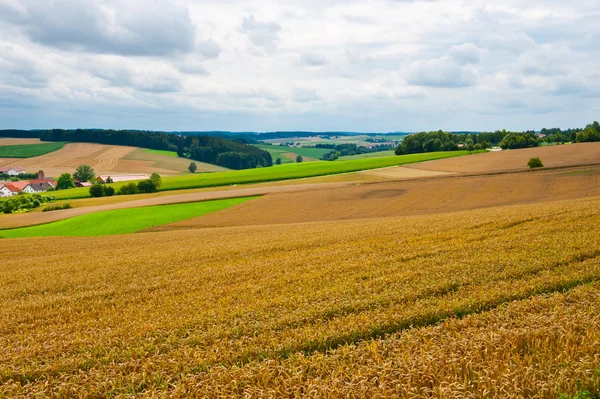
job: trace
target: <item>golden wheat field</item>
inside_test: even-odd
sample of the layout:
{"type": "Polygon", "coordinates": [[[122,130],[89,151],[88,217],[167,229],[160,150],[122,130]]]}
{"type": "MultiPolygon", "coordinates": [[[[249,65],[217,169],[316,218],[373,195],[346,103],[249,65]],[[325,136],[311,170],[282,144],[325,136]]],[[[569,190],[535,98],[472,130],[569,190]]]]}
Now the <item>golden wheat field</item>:
{"type": "Polygon", "coordinates": [[[0,396],[10,397],[357,397],[461,397],[552,398],[600,388],[600,197],[501,207],[433,215],[381,219],[169,231],[97,238],[3,239],[2,251],[20,256],[5,257],[0,272],[0,396]]]}

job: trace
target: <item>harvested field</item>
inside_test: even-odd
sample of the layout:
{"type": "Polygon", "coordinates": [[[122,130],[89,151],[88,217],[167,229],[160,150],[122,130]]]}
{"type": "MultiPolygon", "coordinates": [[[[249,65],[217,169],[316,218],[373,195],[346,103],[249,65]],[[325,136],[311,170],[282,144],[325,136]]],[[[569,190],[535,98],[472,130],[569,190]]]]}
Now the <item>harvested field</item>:
{"type": "Polygon", "coordinates": [[[15,145],[22,145],[37,144],[48,143],[46,142],[42,142],[42,141],[38,139],[28,138],[0,138],[0,146],[15,145]]]}
{"type": "MultiPolygon", "coordinates": [[[[456,176],[344,186],[310,190],[301,192],[273,193],[243,206],[175,224],[162,226],[161,229],[272,224],[374,218],[440,213],[506,205],[588,197],[600,195],[600,174],[573,174],[571,170],[550,170],[483,176],[456,176]]],[[[586,168],[575,171],[583,172],[586,168]]]]}
{"type": "MultiPolygon", "coordinates": [[[[150,151],[142,149],[138,149],[129,153],[123,158],[126,160],[131,160],[147,162],[151,162],[151,167],[170,171],[171,174],[176,173],[189,173],[188,168],[191,160],[161,153],[156,151],[150,151]]],[[[227,171],[229,169],[222,167],[197,161],[193,161],[197,164],[197,169],[196,173],[217,172],[227,171]]]]}
{"type": "Polygon", "coordinates": [[[600,378],[594,372],[600,365],[600,240],[600,197],[429,216],[275,226],[240,227],[137,234],[104,238],[101,246],[95,238],[59,238],[3,240],[3,249],[20,257],[7,257],[0,268],[0,365],[0,394],[7,397],[215,397],[457,397],[550,398],[600,388],[600,378]],[[92,256],[85,257],[71,248],[94,248],[92,256]]]}
{"type": "Polygon", "coordinates": [[[237,189],[232,187],[226,190],[199,190],[184,194],[162,193],[97,198],[86,200],[88,206],[43,213],[39,212],[5,215],[0,215],[0,229],[15,228],[43,224],[92,213],[121,209],[203,201],[232,198],[236,198],[256,196],[279,192],[299,192],[325,186],[330,188],[348,185],[346,183],[329,183],[325,184],[312,184],[283,186],[263,185],[258,187],[242,188],[237,189]]]}
{"type": "Polygon", "coordinates": [[[426,170],[476,174],[483,173],[522,170],[528,169],[527,163],[530,158],[540,157],[545,167],[559,167],[600,164],[600,143],[579,143],[573,144],[551,146],[495,152],[490,152],[457,158],[432,161],[413,165],[406,167],[426,170]]]}
{"type": "MultiPolygon", "coordinates": [[[[73,173],[79,164],[88,164],[93,167],[97,175],[105,174],[152,173],[156,172],[162,175],[176,175],[187,171],[188,161],[163,155],[146,153],[142,150],[135,147],[116,146],[86,143],[69,143],[60,150],[41,156],[26,159],[0,158],[0,166],[17,165],[29,171],[44,170],[46,176],[58,176],[64,172],[73,173]]],[[[215,166],[212,171],[223,170],[222,168],[215,166]]]]}

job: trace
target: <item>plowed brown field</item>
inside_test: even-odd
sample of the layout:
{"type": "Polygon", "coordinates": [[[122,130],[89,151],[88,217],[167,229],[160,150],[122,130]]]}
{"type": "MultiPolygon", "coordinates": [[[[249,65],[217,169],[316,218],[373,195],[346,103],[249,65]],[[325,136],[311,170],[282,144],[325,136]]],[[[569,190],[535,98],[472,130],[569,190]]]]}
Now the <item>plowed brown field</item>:
{"type": "Polygon", "coordinates": [[[315,188],[309,191],[270,194],[246,204],[202,217],[160,227],[157,229],[191,228],[196,227],[253,225],[375,218],[439,213],[505,205],[569,199],[600,195],[600,171],[587,168],[570,170],[555,170],[479,176],[455,176],[335,187],[315,188]]]}
{"type": "MultiPolygon", "coordinates": [[[[59,150],[42,156],[24,159],[5,158],[0,160],[0,166],[19,166],[30,172],[36,172],[41,169],[45,172],[46,176],[52,176],[56,177],[65,172],[73,173],[78,165],[87,164],[93,167],[97,175],[110,174],[144,173],[149,174],[156,172],[162,175],[173,175],[187,172],[189,160],[157,154],[146,153],[137,147],[117,146],[87,143],[71,143],[59,150]]],[[[196,162],[200,172],[222,171],[224,168],[213,165],[196,162]]],[[[21,139],[9,139],[13,140],[23,140],[21,139]]]]}
{"type": "Polygon", "coordinates": [[[513,150],[485,153],[420,163],[405,166],[411,168],[437,171],[475,174],[482,173],[521,170],[527,169],[527,161],[533,157],[540,157],[545,167],[558,167],[600,164],[600,143],[579,143],[572,144],[513,150]]]}

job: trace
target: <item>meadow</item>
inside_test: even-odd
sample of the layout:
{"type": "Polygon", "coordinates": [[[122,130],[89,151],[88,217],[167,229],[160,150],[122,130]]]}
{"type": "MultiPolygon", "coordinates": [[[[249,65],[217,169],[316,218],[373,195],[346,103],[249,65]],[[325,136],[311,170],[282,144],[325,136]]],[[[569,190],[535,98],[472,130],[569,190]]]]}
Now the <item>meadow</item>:
{"type": "Polygon", "coordinates": [[[123,209],[92,213],[50,223],[28,227],[4,230],[0,230],[0,238],[48,237],[53,236],[100,236],[133,233],[145,229],[204,215],[231,207],[253,199],[253,197],[197,202],[123,209]]]}
{"type": "MultiPolygon", "coordinates": [[[[353,172],[357,171],[397,166],[426,161],[461,156],[470,154],[466,151],[457,151],[455,152],[443,152],[416,154],[399,156],[328,162],[327,161],[289,164],[275,167],[202,174],[190,174],[163,178],[163,183],[160,189],[161,191],[244,184],[305,178],[353,172]]],[[[53,193],[59,199],[89,198],[89,189],[70,189],[53,193]]],[[[127,183],[117,183],[113,185],[116,189],[127,183]]]]}
{"type": "Polygon", "coordinates": [[[178,157],[178,153],[173,151],[159,150],[148,149],[143,151],[148,154],[154,154],[163,155],[171,157],[178,157]]]}
{"type": "Polygon", "coordinates": [[[600,241],[600,198],[594,198],[494,208],[428,216],[335,222],[186,230],[103,237],[102,241],[89,237],[3,240],[3,250],[20,256],[4,258],[0,276],[0,348],[0,393],[7,397],[350,397],[365,398],[402,397],[527,397],[552,398],[600,389],[600,293],[600,241]],[[88,255],[77,248],[94,248],[88,255]]]}
{"type": "Polygon", "coordinates": [[[30,158],[39,156],[53,152],[61,149],[65,146],[66,142],[54,142],[50,143],[31,144],[9,145],[0,146],[0,158],[30,158]]]}
{"type": "Polygon", "coordinates": [[[271,155],[274,163],[277,158],[281,158],[282,164],[293,163],[295,162],[295,159],[291,159],[293,158],[286,155],[293,151],[291,148],[279,146],[272,145],[258,144],[252,144],[255,146],[264,150],[268,151],[271,155]]]}

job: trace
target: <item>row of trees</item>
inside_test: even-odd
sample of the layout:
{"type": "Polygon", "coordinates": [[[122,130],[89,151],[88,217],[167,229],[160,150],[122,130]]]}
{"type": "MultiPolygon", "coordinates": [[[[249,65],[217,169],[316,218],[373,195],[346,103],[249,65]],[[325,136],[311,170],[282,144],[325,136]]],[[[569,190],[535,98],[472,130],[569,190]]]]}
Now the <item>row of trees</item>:
{"type": "Polygon", "coordinates": [[[370,153],[384,151],[393,149],[395,147],[391,146],[381,145],[370,148],[362,146],[358,146],[357,144],[350,143],[348,144],[319,144],[315,145],[315,148],[331,149],[332,151],[325,153],[321,158],[321,160],[325,160],[332,161],[338,159],[339,157],[356,155],[370,153]]]}
{"type": "Polygon", "coordinates": [[[179,157],[189,158],[196,161],[204,162],[218,165],[232,169],[243,169],[272,166],[273,162],[270,153],[245,143],[243,139],[230,139],[213,136],[200,136],[192,135],[186,136],[168,133],[158,132],[120,130],[104,130],[84,129],[70,130],[55,129],[38,131],[40,139],[46,141],[59,141],[88,142],[111,145],[133,146],[158,150],[176,151],[179,157]]]}
{"type": "Polygon", "coordinates": [[[55,201],[55,197],[51,195],[29,194],[21,194],[19,195],[0,200],[0,213],[8,214],[19,211],[29,211],[39,207],[44,204],[55,201]]]}

